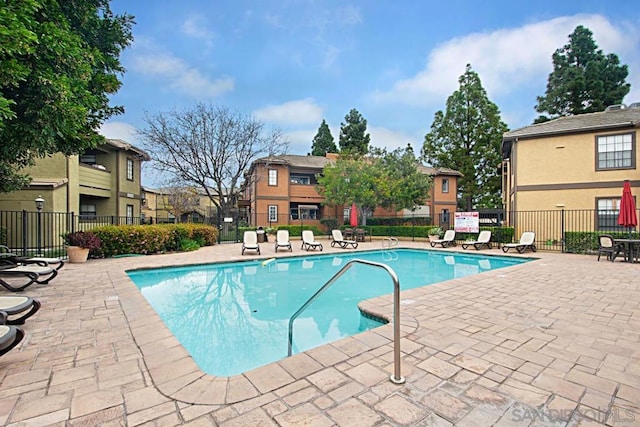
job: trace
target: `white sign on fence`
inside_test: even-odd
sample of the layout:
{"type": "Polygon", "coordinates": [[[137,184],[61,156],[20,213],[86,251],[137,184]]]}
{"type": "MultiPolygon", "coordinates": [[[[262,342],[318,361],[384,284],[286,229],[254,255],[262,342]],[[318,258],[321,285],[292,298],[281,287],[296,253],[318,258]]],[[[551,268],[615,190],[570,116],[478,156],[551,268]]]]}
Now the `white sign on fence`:
{"type": "Polygon", "coordinates": [[[479,212],[455,212],[455,217],[454,228],[456,232],[471,232],[475,233],[479,232],[479,212]]]}

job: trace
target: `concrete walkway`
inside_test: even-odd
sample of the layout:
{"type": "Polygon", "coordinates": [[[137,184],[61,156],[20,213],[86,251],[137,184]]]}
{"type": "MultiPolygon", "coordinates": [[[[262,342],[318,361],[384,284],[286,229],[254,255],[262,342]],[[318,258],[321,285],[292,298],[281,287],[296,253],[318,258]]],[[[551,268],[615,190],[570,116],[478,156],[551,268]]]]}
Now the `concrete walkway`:
{"type": "MultiPolygon", "coordinates": [[[[594,256],[548,253],[525,254],[539,258],[533,262],[402,292],[402,373],[407,383],[397,386],[388,379],[393,370],[392,325],[387,325],[233,377],[219,378],[202,373],[124,273],[128,269],[257,258],[253,255],[240,256],[240,244],[204,248],[191,253],[99,260],[66,265],[50,285],[32,285],[24,293],[42,300],[42,309],[23,326],[27,336],[19,346],[0,358],[0,424],[11,426],[92,426],[96,425],[201,426],[481,426],[640,425],[640,264],[597,262],[594,256]]],[[[390,318],[393,311],[390,295],[361,303],[364,309],[390,318]]],[[[264,244],[262,258],[288,255],[283,252],[275,255],[272,244],[264,244]]],[[[381,241],[362,243],[358,249],[380,249],[381,241]]],[[[401,247],[427,247],[425,242],[400,242],[401,247]]],[[[295,240],[293,255],[303,254],[295,240]]],[[[480,251],[484,254],[503,254],[495,249],[480,251]]],[[[330,248],[327,241],[324,253],[343,250],[330,248]]],[[[459,246],[445,251],[463,251],[459,246]]]]}

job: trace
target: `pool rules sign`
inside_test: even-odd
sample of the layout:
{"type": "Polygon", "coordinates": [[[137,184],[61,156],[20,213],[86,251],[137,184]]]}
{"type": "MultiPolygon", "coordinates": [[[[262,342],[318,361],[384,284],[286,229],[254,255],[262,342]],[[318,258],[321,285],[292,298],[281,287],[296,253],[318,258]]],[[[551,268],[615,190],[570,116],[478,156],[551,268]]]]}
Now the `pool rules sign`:
{"type": "Polygon", "coordinates": [[[475,233],[479,232],[479,212],[455,212],[455,216],[454,229],[457,232],[462,232],[475,233]]]}

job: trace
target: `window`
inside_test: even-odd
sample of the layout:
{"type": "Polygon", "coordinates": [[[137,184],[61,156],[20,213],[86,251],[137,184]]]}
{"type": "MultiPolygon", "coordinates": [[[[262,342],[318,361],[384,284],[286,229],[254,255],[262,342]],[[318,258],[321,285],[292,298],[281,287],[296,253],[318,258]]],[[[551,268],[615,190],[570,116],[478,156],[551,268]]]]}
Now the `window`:
{"type": "Polygon", "coordinates": [[[132,159],[127,159],[127,180],[133,181],[134,179],[134,163],[132,159]]]}
{"type": "Polygon", "coordinates": [[[634,153],[634,142],[632,134],[621,134],[617,135],[596,136],[597,153],[596,168],[598,170],[614,169],[631,168],[635,168],[634,153]]]}
{"type": "Polygon", "coordinates": [[[126,207],[126,223],[129,224],[133,224],[133,218],[134,206],[129,204],[127,204],[126,207]]]}
{"type": "Polygon", "coordinates": [[[350,216],[350,207],[345,207],[343,210],[343,220],[347,223],[349,222],[350,216]]]}
{"type": "Polygon", "coordinates": [[[95,219],[97,210],[96,209],[96,205],[92,204],[81,204],[80,207],[80,217],[83,219],[95,219]]]}
{"type": "Polygon", "coordinates": [[[94,154],[82,154],[80,157],[80,162],[83,163],[88,164],[92,164],[92,165],[97,163],[96,155],[94,154]]]}
{"type": "Polygon", "coordinates": [[[269,169],[271,170],[268,170],[268,185],[271,186],[277,186],[277,170],[273,169],[269,169]]]}
{"type": "Polygon", "coordinates": [[[449,191],[449,179],[445,178],[443,179],[442,180],[442,193],[448,193],[449,191]]]}
{"type": "Polygon", "coordinates": [[[291,175],[290,178],[290,183],[294,184],[309,185],[310,183],[310,179],[308,176],[298,175],[291,175]]]}
{"type": "Polygon", "coordinates": [[[604,231],[616,231],[622,229],[617,222],[619,212],[620,198],[610,198],[604,199],[597,199],[597,229],[604,231]]]}
{"type": "Polygon", "coordinates": [[[299,217],[299,219],[303,220],[307,219],[311,219],[313,220],[318,219],[318,207],[314,205],[302,205],[298,207],[299,217]]]}
{"type": "Polygon", "coordinates": [[[268,208],[268,221],[271,222],[277,222],[278,216],[277,209],[277,205],[269,205],[268,208]]]}
{"type": "Polygon", "coordinates": [[[441,222],[444,223],[449,223],[449,210],[447,209],[443,209],[441,212],[441,222]]]}

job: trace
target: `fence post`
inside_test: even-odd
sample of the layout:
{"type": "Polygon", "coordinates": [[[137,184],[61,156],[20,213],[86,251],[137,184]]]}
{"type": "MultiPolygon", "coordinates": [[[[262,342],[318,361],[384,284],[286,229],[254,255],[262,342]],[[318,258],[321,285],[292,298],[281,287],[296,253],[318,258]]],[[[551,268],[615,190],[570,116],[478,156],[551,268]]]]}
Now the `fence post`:
{"type": "Polygon", "coordinates": [[[24,256],[26,255],[27,241],[28,236],[27,232],[28,228],[28,220],[27,211],[23,209],[22,212],[22,255],[24,256]]]}
{"type": "Polygon", "coordinates": [[[561,211],[561,253],[565,253],[565,210],[564,207],[561,211]]]}

